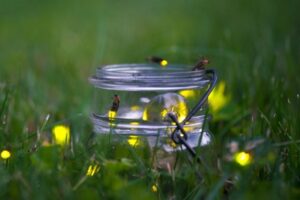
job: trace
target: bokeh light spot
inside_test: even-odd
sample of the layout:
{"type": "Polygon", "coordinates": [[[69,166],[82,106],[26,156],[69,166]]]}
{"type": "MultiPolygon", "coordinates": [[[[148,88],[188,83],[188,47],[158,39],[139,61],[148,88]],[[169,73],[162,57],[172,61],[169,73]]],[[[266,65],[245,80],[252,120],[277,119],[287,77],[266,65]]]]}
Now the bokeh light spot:
{"type": "Polygon", "coordinates": [[[56,126],[52,129],[53,137],[55,144],[57,144],[63,146],[68,145],[70,141],[70,128],[68,126],[62,125],[58,125],[56,126]]]}
{"type": "Polygon", "coordinates": [[[140,145],[141,143],[140,138],[138,136],[130,135],[127,140],[128,144],[133,147],[136,147],[140,145]]]}
{"type": "Polygon", "coordinates": [[[239,165],[244,166],[245,166],[251,163],[251,155],[249,153],[245,152],[239,152],[235,154],[234,159],[239,165]]]}
{"type": "Polygon", "coordinates": [[[4,151],[1,151],[1,158],[5,160],[11,157],[11,155],[10,151],[6,150],[2,150],[4,151]]]}

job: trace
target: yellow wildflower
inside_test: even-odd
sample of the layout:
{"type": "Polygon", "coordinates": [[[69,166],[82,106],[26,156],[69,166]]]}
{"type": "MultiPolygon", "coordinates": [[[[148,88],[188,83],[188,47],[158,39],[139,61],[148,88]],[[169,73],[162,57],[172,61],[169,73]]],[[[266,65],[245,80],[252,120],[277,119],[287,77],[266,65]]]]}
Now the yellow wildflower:
{"type": "Polygon", "coordinates": [[[224,81],[221,81],[213,90],[209,96],[208,98],[208,102],[213,112],[216,112],[223,108],[229,102],[230,98],[231,97],[227,96],[224,94],[226,85],[224,81]]]}
{"type": "Polygon", "coordinates": [[[10,151],[6,150],[2,150],[1,153],[1,158],[5,160],[11,157],[11,155],[10,151]]]}
{"type": "Polygon", "coordinates": [[[68,145],[70,141],[70,128],[68,126],[62,125],[57,125],[52,129],[52,133],[55,144],[57,144],[63,146],[68,145]]]}

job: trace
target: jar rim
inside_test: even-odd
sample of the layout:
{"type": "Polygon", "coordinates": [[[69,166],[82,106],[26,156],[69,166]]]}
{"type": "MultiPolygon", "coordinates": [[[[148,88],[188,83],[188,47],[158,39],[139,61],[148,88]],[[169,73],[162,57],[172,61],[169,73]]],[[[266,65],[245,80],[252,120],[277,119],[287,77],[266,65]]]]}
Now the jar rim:
{"type": "Polygon", "coordinates": [[[102,67],[97,68],[96,75],[89,78],[91,84],[98,88],[113,90],[126,91],[168,91],[192,89],[201,88],[205,86],[209,83],[209,79],[206,74],[205,70],[201,70],[193,71],[187,69],[192,69],[192,66],[184,65],[169,65],[163,68],[159,65],[155,64],[118,64],[106,65],[102,67]]]}

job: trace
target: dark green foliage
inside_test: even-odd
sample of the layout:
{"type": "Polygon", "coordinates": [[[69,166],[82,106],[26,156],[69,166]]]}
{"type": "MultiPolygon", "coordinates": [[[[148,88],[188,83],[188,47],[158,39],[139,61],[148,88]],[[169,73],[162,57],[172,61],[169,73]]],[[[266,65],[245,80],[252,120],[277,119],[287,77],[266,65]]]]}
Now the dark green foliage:
{"type": "Polygon", "coordinates": [[[225,199],[300,199],[300,125],[299,121],[300,95],[300,83],[299,74],[300,58],[299,1],[294,0],[286,1],[273,0],[265,1],[206,1],[202,0],[174,1],[90,1],[86,2],[68,1],[2,1],[0,7],[0,150],[7,149],[13,154],[9,160],[0,159],[0,199],[225,199]],[[88,83],[88,77],[94,73],[96,67],[103,64],[144,62],[147,56],[156,55],[167,58],[169,62],[195,64],[202,56],[206,56],[217,70],[220,79],[226,82],[226,91],[231,97],[230,103],[216,114],[209,126],[213,134],[213,144],[196,150],[203,157],[206,167],[188,158],[187,152],[175,152],[176,164],[173,169],[160,168],[156,165],[155,156],[143,138],[141,146],[134,148],[129,146],[124,137],[100,136],[93,133],[89,115],[91,111],[93,99],[93,88],[88,83]],[[51,140],[51,129],[58,124],[65,124],[71,127],[71,144],[67,147],[42,145],[43,141],[51,140]],[[243,167],[230,160],[231,155],[228,145],[233,141],[237,142],[240,150],[248,150],[253,158],[251,165],[243,167]],[[93,176],[86,176],[89,165],[98,165],[101,169],[93,176]],[[151,191],[154,184],[159,188],[157,192],[151,191]]]}

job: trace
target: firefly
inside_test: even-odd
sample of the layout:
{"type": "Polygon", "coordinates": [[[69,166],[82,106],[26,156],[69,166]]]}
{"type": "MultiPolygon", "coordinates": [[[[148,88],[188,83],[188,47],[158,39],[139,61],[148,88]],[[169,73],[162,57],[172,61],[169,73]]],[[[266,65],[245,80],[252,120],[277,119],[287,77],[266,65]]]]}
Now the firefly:
{"type": "Polygon", "coordinates": [[[199,60],[195,66],[194,65],[193,71],[200,70],[206,69],[205,68],[205,66],[209,64],[209,60],[207,58],[203,58],[199,60]]]}
{"type": "Polygon", "coordinates": [[[163,67],[167,66],[168,65],[168,61],[167,60],[160,57],[154,56],[152,56],[146,59],[150,62],[159,64],[163,67]]]}
{"type": "Polygon", "coordinates": [[[110,110],[109,111],[108,116],[110,119],[114,119],[116,116],[117,112],[119,108],[120,103],[120,99],[118,95],[115,94],[113,98],[113,102],[110,110]]]}

